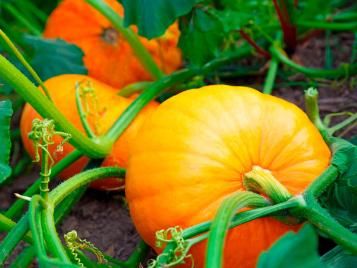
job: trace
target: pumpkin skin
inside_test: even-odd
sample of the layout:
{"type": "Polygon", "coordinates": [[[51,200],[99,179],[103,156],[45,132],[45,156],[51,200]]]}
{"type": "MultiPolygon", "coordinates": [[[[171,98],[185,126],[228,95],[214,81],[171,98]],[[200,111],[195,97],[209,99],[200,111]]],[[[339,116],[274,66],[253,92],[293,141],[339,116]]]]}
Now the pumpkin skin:
{"type": "MultiPolygon", "coordinates": [[[[72,124],[81,131],[85,133],[80,120],[75,101],[75,86],[77,82],[81,82],[85,83],[90,82],[95,91],[99,105],[98,104],[99,117],[88,116],[88,121],[92,129],[97,125],[97,136],[103,135],[133,100],[121,97],[116,94],[113,88],[87,76],[81,75],[67,75],[56,76],[44,82],[47,87],[55,105],[72,124]]],[[[103,166],[115,166],[126,167],[127,165],[130,149],[135,140],[138,131],[146,116],[150,115],[158,104],[154,102],[145,107],[114,144],[111,152],[103,161],[103,166]]],[[[28,133],[31,131],[33,118],[42,118],[31,105],[26,104],[21,117],[20,126],[22,140],[25,148],[33,159],[35,154],[33,143],[28,137],[28,133]]],[[[75,162],[60,173],[59,178],[66,179],[80,172],[88,162],[88,158],[82,157],[75,162]]],[[[75,148],[70,144],[66,142],[63,147],[63,152],[56,152],[56,146],[63,140],[58,136],[54,136],[54,145],[50,145],[49,150],[57,163],[75,148]]],[[[115,190],[119,188],[123,185],[122,181],[115,178],[108,179],[94,182],[91,186],[94,188],[104,190],[115,190]]]]}
{"type": "MultiPolygon", "coordinates": [[[[132,50],[128,42],[112,27],[110,22],[97,11],[83,0],[63,0],[49,17],[43,35],[48,38],[61,38],[80,47],[84,53],[84,62],[90,76],[119,89],[128,84],[139,81],[146,80],[150,80],[150,74],[144,69],[132,50]]],[[[152,40],[141,37],[139,39],[153,57],[158,66],[166,73],[170,73],[179,68],[182,64],[181,53],[177,46],[179,35],[178,25],[175,22],[162,37],[152,40]]],[[[123,16],[124,12],[123,7],[115,0],[105,0],[119,15],[123,16]]]]}
{"type": "MultiPolygon", "coordinates": [[[[317,130],[302,110],[288,102],[246,87],[237,87],[221,85],[215,85],[187,91],[173,97],[162,104],[142,126],[141,133],[131,151],[126,182],[126,196],[134,223],[142,238],[155,249],[155,231],[177,226],[184,228],[212,219],[224,198],[237,191],[244,191],[242,180],[244,174],[252,170],[254,164],[269,170],[294,195],[301,193],[328,165],[331,153],[317,130]]],[[[288,226],[269,216],[244,224],[229,231],[225,246],[224,267],[255,267],[258,256],[283,234],[290,230],[297,230],[300,226],[288,226]]],[[[193,246],[190,252],[194,259],[195,267],[204,267],[206,241],[193,246]]]]}

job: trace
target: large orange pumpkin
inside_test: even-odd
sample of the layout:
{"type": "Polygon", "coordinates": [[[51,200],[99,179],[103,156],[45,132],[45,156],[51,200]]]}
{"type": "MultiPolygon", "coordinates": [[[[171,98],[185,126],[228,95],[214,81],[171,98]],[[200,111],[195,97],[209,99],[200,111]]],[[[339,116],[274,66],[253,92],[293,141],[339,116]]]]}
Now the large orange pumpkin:
{"type": "MultiPolygon", "coordinates": [[[[136,139],[129,162],[126,184],[126,194],[133,221],[139,233],[148,244],[155,248],[155,231],[177,226],[185,228],[213,218],[223,199],[235,192],[245,190],[242,184],[242,176],[251,170],[254,165],[269,170],[294,195],[302,192],[328,165],[330,158],[330,151],[318,131],[310,121],[303,111],[291,103],[246,87],[237,87],[221,85],[215,85],[187,91],[173,97],[162,104],[143,125],[140,137],[136,139]]],[[[273,218],[263,218],[241,225],[229,231],[225,246],[224,267],[254,267],[259,254],[266,249],[280,236],[289,230],[296,230],[298,226],[288,226],[273,218]]],[[[204,267],[206,241],[192,247],[191,253],[194,259],[195,267],[204,267]]]]}
{"type": "MultiPolygon", "coordinates": [[[[95,129],[98,136],[103,135],[132,101],[132,100],[117,96],[113,88],[87,76],[79,75],[60,75],[47,80],[45,84],[49,91],[55,105],[71,123],[75,125],[80,131],[84,132],[77,109],[75,98],[75,86],[78,81],[84,86],[89,82],[94,90],[96,96],[83,103],[85,105],[93,106],[91,112],[96,115],[88,116],[89,123],[92,129],[95,129]],[[90,105],[95,101],[99,104],[93,111],[94,105],[90,105]]],[[[155,108],[158,105],[153,101],[142,111],[116,142],[113,146],[112,151],[103,162],[103,166],[115,166],[126,167],[131,146],[135,141],[136,136],[143,121],[155,108]]],[[[31,131],[33,119],[42,117],[28,104],[26,104],[23,111],[20,124],[21,134],[24,146],[33,158],[35,154],[33,143],[28,137],[28,133],[31,131]]],[[[72,176],[81,171],[88,162],[88,158],[82,157],[62,172],[59,176],[64,179],[72,176]]],[[[56,152],[56,147],[63,139],[56,135],[54,139],[55,144],[50,146],[50,152],[57,162],[74,149],[72,145],[66,143],[63,148],[63,152],[56,152]]],[[[122,185],[121,181],[114,178],[95,182],[91,186],[99,189],[112,190],[116,189],[122,185]]]]}
{"type": "MultiPolygon", "coordinates": [[[[150,75],[144,69],[132,50],[128,42],[116,31],[108,20],[83,0],[63,0],[49,17],[44,33],[44,36],[48,38],[61,38],[71,43],[78,45],[84,52],[84,62],[88,70],[90,76],[119,89],[128,84],[142,80],[150,80],[150,75]]],[[[140,41],[148,50],[158,65],[164,72],[169,73],[179,68],[181,64],[181,55],[180,51],[177,47],[179,32],[177,23],[174,23],[161,38],[150,40],[140,37],[140,41]]],[[[118,14],[123,15],[124,13],[122,6],[115,0],[105,0],[118,14]]]]}

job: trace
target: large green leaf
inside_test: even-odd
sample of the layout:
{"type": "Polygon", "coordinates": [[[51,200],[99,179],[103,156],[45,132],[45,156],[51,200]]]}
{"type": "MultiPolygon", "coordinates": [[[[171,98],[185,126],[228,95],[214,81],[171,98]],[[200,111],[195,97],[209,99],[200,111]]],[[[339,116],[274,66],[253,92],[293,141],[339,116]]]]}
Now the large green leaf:
{"type": "Polygon", "coordinates": [[[11,169],[9,165],[9,161],[11,148],[10,131],[10,123],[12,112],[11,102],[7,100],[3,101],[0,101],[0,157],[0,184],[8,177],[11,175],[11,169]]]}
{"type": "Polygon", "coordinates": [[[349,140],[352,144],[357,145],[357,136],[354,136],[349,139],[349,140]]]}
{"type": "Polygon", "coordinates": [[[83,62],[83,53],[81,49],[75,45],[67,43],[63,40],[59,39],[44,39],[40,37],[25,35],[24,38],[24,43],[31,49],[32,55],[30,63],[42,79],[45,80],[56,75],[72,73],[77,74],[88,74],[87,70],[83,62]]]}
{"type": "Polygon", "coordinates": [[[316,268],[323,267],[319,257],[317,248],[318,244],[317,234],[316,233],[311,225],[305,224],[303,228],[297,233],[289,232],[277,241],[273,245],[269,250],[261,254],[259,258],[257,267],[260,268],[302,268],[300,267],[309,268],[316,268]]]}
{"type": "MultiPolygon", "coordinates": [[[[19,61],[13,54],[5,42],[0,38],[0,54],[5,57],[13,64],[23,73],[27,76],[29,77],[29,73],[27,71],[19,61]]],[[[0,94],[5,95],[6,95],[10,94],[13,90],[11,87],[3,82],[2,81],[0,77],[0,94]]]]}
{"type": "Polygon", "coordinates": [[[357,158],[357,147],[345,140],[335,138],[331,147],[333,151],[334,155],[331,163],[338,168],[340,173],[336,181],[324,194],[320,199],[323,206],[328,209],[331,215],[337,219],[342,224],[347,227],[350,227],[353,223],[357,222],[357,164],[356,166],[357,158]]]}
{"type": "Polygon", "coordinates": [[[169,26],[179,17],[189,13],[197,1],[198,0],[121,0],[125,10],[124,22],[126,26],[133,24],[138,25],[139,34],[150,39],[162,35],[169,26]]]}
{"type": "MultiPolygon", "coordinates": [[[[59,39],[42,39],[44,38],[29,35],[25,35],[21,38],[22,48],[19,48],[43,81],[54,76],[62,74],[68,74],[72,73],[77,74],[88,74],[87,70],[83,62],[83,53],[81,49],[75,45],[71,44],[59,39]]],[[[25,75],[33,82],[35,83],[34,79],[8,48],[6,44],[0,42],[0,52],[25,75]]],[[[6,84],[1,83],[1,78],[0,80],[0,93],[6,95],[12,92],[12,88],[6,84]]]]}
{"type": "Polygon", "coordinates": [[[357,256],[353,255],[352,254],[345,251],[341,246],[337,246],[331,250],[321,257],[322,262],[324,263],[324,267],[329,268],[342,268],[357,267],[357,256]]]}
{"type": "Polygon", "coordinates": [[[224,41],[224,33],[223,26],[219,18],[208,9],[195,8],[189,16],[182,20],[180,26],[182,30],[179,42],[179,44],[185,56],[192,65],[199,66],[205,63],[209,60],[217,56],[224,41]]]}

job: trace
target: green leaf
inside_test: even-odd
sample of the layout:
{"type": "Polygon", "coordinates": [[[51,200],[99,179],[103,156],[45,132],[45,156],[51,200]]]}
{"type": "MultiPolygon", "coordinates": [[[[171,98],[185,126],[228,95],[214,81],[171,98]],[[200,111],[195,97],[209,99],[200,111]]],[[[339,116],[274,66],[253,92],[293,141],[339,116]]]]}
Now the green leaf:
{"type": "Polygon", "coordinates": [[[162,35],[166,30],[177,18],[190,12],[198,0],[121,0],[125,10],[124,23],[126,27],[132,24],[138,25],[139,34],[150,39],[162,35]]]}
{"type": "Polygon", "coordinates": [[[273,23],[277,24],[278,22],[276,14],[272,0],[252,0],[248,1],[244,0],[221,0],[224,8],[217,11],[221,14],[220,18],[224,21],[225,27],[236,29],[253,24],[259,25],[260,28],[265,27],[273,23]]]}
{"type": "Polygon", "coordinates": [[[326,193],[320,198],[322,204],[329,212],[333,216],[342,224],[347,227],[349,227],[357,221],[357,164],[356,166],[357,158],[357,147],[346,140],[335,138],[331,146],[334,155],[332,159],[332,164],[338,168],[340,173],[335,183],[327,189],[326,193]]]}
{"type": "Polygon", "coordinates": [[[42,79],[45,80],[56,75],[73,73],[76,74],[88,74],[87,70],[83,62],[83,53],[81,49],[75,45],[66,42],[60,39],[42,39],[44,38],[29,35],[25,35],[23,41],[32,51],[32,57],[30,63],[42,79]]]}
{"type": "Polygon", "coordinates": [[[223,26],[224,31],[226,32],[230,32],[235,30],[239,30],[243,27],[248,24],[251,19],[251,14],[236,11],[229,9],[225,9],[223,10],[214,10],[214,12],[217,17],[221,22],[223,26]]]}
{"type": "Polygon", "coordinates": [[[357,136],[353,136],[353,137],[348,140],[352,143],[352,144],[357,145],[357,136]]]}
{"type": "MultiPolygon", "coordinates": [[[[0,39],[0,54],[1,54],[8,59],[11,63],[15,65],[16,69],[17,68],[28,77],[29,77],[29,73],[28,72],[23,66],[19,60],[14,56],[6,44],[0,39]]],[[[3,82],[0,77],[0,94],[7,95],[8,95],[13,92],[13,89],[8,85],[3,82]]]]}
{"type": "Polygon", "coordinates": [[[262,253],[259,258],[257,267],[260,268],[302,268],[300,267],[309,268],[316,268],[323,267],[319,257],[317,248],[318,244],[317,234],[311,225],[305,224],[301,230],[297,233],[289,232],[282,237],[276,242],[272,246],[268,251],[262,253]]]}
{"type": "Polygon", "coordinates": [[[300,1],[298,2],[298,6],[297,8],[293,5],[292,1],[284,1],[289,3],[288,8],[290,14],[292,14],[293,21],[297,21],[298,20],[303,21],[310,20],[314,20],[324,21],[331,12],[332,6],[332,0],[303,0],[305,1],[300,1]]]}
{"type": "Polygon", "coordinates": [[[350,253],[344,250],[341,246],[337,246],[325,254],[321,257],[321,260],[326,268],[342,268],[353,267],[357,267],[357,256],[353,255],[350,253]]]}
{"type": "Polygon", "coordinates": [[[180,21],[181,34],[179,42],[179,45],[185,56],[193,66],[200,66],[217,56],[219,53],[224,40],[224,30],[220,20],[208,9],[203,10],[199,8],[195,8],[191,14],[183,20],[180,21]]]}
{"type": "Polygon", "coordinates": [[[0,157],[0,184],[4,182],[6,178],[8,178],[11,174],[11,169],[9,165],[9,161],[11,148],[10,131],[10,122],[13,111],[12,110],[11,103],[8,99],[4,101],[0,101],[0,157]]]}

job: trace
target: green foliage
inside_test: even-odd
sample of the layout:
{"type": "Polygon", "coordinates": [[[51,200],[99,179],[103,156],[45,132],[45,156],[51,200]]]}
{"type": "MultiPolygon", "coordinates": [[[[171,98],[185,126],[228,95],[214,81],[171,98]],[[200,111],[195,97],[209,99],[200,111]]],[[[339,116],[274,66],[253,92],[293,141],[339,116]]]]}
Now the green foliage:
{"type": "Polygon", "coordinates": [[[218,55],[224,38],[223,25],[218,17],[208,10],[196,8],[190,15],[183,20],[181,22],[180,28],[182,28],[182,33],[179,42],[179,44],[184,54],[190,61],[191,65],[201,65],[218,55]]]}
{"type": "Polygon", "coordinates": [[[338,221],[345,226],[349,227],[357,221],[357,164],[356,166],[357,158],[357,147],[354,145],[342,139],[336,139],[332,146],[332,150],[336,152],[331,163],[338,167],[340,172],[338,179],[326,192],[321,198],[321,202],[338,221]]]}
{"type": "Polygon", "coordinates": [[[10,123],[12,112],[11,102],[7,100],[3,101],[0,101],[0,153],[0,184],[4,182],[6,178],[8,178],[11,174],[11,169],[9,165],[9,161],[11,148],[10,131],[10,123]]]}
{"type": "Polygon", "coordinates": [[[157,37],[163,34],[168,27],[179,17],[186,14],[191,11],[197,0],[122,0],[123,5],[125,9],[125,15],[124,20],[125,26],[130,26],[128,25],[134,24],[138,26],[139,34],[148,38],[152,38],[157,37]]]}
{"type": "MultiPolygon", "coordinates": [[[[25,55],[31,65],[39,75],[41,79],[45,80],[56,75],[73,73],[78,74],[88,74],[87,70],[83,62],[83,53],[81,49],[75,45],[71,44],[59,39],[42,39],[44,38],[28,35],[24,35],[21,39],[22,51],[25,55]]],[[[0,42],[0,53],[2,52],[11,63],[13,64],[32,81],[35,82],[33,78],[29,73],[7,47],[7,46],[0,42]]],[[[9,85],[2,83],[0,78],[0,93],[6,95],[12,92],[12,89],[9,85]]]]}
{"type": "Polygon", "coordinates": [[[41,78],[45,80],[51,77],[61,74],[75,73],[76,74],[87,74],[87,70],[83,63],[83,53],[80,48],[74,45],[59,39],[45,39],[38,37],[27,35],[24,38],[24,42],[32,51],[32,55],[30,63],[33,68],[34,68],[41,78]]]}
{"type": "Polygon", "coordinates": [[[357,145],[357,136],[353,136],[350,140],[351,143],[355,145],[357,145]]]}
{"type": "Polygon", "coordinates": [[[316,232],[311,225],[305,224],[303,228],[297,233],[290,232],[286,234],[277,241],[273,245],[268,251],[262,253],[259,258],[257,268],[283,268],[287,267],[292,268],[298,268],[302,267],[307,268],[316,268],[323,267],[319,257],[317,249],[318,241],[316,232]]]}
{"type": "Polygon", "coordinates": [[[141,35],[151,38],[159,36],[178,18],[180,23],[181,37],[180,35],[179,45],[183,52],[184,56],[192,66],[200,66],[212,59],[218,56],[218,54],[227,49],[232,47],[234,43],[232,36],[238,37],[237,31],[245,27],[253,28],[257,31],[255,26],[258,25],[259,29],[267,27],[278,26],[274,8],[271,2],[267,0],[257,1],[246,1],[240,0],[236,1],[226,0],[219,1],[187,0],[183,1],[173,0],[166,1],[162,0],[148,1],[150,0],[122,0],[125,11],[124,21],[126,25],[135,24],[138,28],[141,35]]]}
{"type": "Polygon", "coordinates": [[[321,261],[324,263],[324,267],[329,268],[342,268],[353,267],[357,267],[357,256],[355,256],[345,251],[341,246],[337,246],[331,250],[321,257],[321,261]]]}
{"type": "MultiPolygon", "coordinates": [[[[292,5],[288,6],[289,8],[290,6],[289,11],[292,16],[293,21],[302,20],[300,21],[311,20],[316,20],[323,21],[326,19],[332,8],[332,4],[333,0],[303,0],[305,1],[300,1],[299,0],[297,8],[292,5]]],[[[286,2],[290,2],[291,3],[293,1],[284,1],[286,2]]]]}

